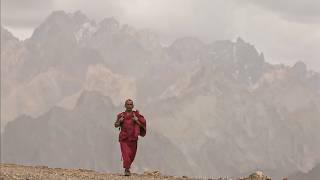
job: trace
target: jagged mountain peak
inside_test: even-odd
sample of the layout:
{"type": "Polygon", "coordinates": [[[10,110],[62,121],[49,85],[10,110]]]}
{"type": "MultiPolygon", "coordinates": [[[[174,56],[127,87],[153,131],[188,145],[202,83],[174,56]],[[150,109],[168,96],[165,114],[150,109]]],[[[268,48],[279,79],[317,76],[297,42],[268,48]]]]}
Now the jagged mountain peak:
{"type": "Polygon", "coordinates": [[[301,61],[297,61],[293,66],[292,69],[291,67],[292,72],[297,73],[300,75],[305,75],[307,71],[307,67],[305,63],[301,61]]]}
{"type": "Polygon", "coordinates": [[[75,108],[79,108],[83,107],[85,108],[97,106],[103,106],[101,107],[109,106],[106,108],[110,109],[114,109],[113,103],[111,98],[107,96],[103,96],[102,94],[97,91],[93,91],[83,90],[80,95],[75,107],[75,108]]]}
{"type": "Polygon", "coordinates": [[[59,24],[70,20],[70,16],[64,11],[60,10],[61,11],[54,11],[46,18],[42,24],[58,23],[59,24]]]}
{"type": "Polygon", "coordinates": [[[194,62],[199,60],[201,56],[201,54],[205,52],[207,48],[206,49],[206,44],[205,44],[200,40],[194,37],[184,37],[176,40],[168,47],[168,51],[171,57],[172,58],[181,62],[194,62]]]}
{"type": "Polygon", "coordinates": [[[232,50],[234,43],[232,41],[228,40],[219,40],[215,41],[209,44],[208,47],[209,53],[214,54],[219,53],[217,52],[232,50]]]}
{"type": "Polygon", "coordinates": [[[191,50],[195,48],[197,49],[200,48],[204,47],[205,45],[202,41],[194,37],[182,37],[184,38],[180,38],[174,41],[170,47],[170,48],[174,49],[185,50],[191,50]]]}
{"type": "Polygon", "coordinates": [[[82,24],[87,21],[89,21],[88,17],[83,13],[81,11],[77,11],[73,13],[68,13],[62,10],[58,10],[60,11],[54,11],[46,18],[45,23],[47,22],[52,23],[56,23],[68,21],[73,21],[78,24],[82,24]]]}
{"type": "Polygon", "coordinates": [[[83,13],[82,12],[78,10],[79,11],[73,12],[75,13],[70,13],[69,16],[79,24],[82,24],[88,21],[89,21],[88,17],[83,13]]]}
{"type": "Polygon", "coordinates": [[[247,63],[254,62],[260,62],[260,63],[264,61],[264,56],[260,54],[259,53],[255,47],[255,46],[249,43],[244,41],[244,40],[239,37],[235,43],[234,44],[235,48],[234,50],[236,54],[237,58],[239,58],[240,61],[243,61],[247,63]]]}
{"type": "Polygon", "coordinates": [[[119,29],[120,23],[113,17],[108,17],[110,18],[105,18],[99,23],[100,27],[105,28],[114,27],[118,27],[119,29]]]}
{"type": "Polygon", "coordinates": [[[18,38],[17,38],[10,32],[5,28],[2,26],[1,27],[1,42],[5,40],[10,40],[19,41],[18,38]]]}
{"type": "MultiPolygon", "coordinates": [[[[86,23],[91,23],[91,22],[81,11],[77,11],[73,13],[67,13],[64,11],[53,11],[38,28],[36,28],[31,38],[32,41],[41,42],[41,41],[45,41],[49,37],[53,37],[56,39],[72,39],[72,41],[75,41],[75,38],[73,34],[74,34],[86,23]]],[[[53,38],[49,38],[49,40],[51,39],[53,38]]]]}
{"type": "Polygon", "coordinates": [[[242,39],[244,38],[238,37],[237,36],[236,43],[243,44],[248,44],[242,39]]]}
{"type": "MultiPolygon", "coordinates": [[[[5,61],[5,58],[2,57],[3,55],[8,53],[8,51],[13,52],[12,55],[14,55],[18,54],[19,50],[18,52],[17,48],[22,46],[22,42],[17,38],[10,32],[5,28],[1,26],[1,57],[1,62],[5,61]]],[[[4,64],[0,64],[3,66],[4,66],[4,64]]],[[[2,66],[1,68],[3,68],[2,66]]]]}
{"type": "Polygon", "coordinates": [[[123,26],[122,24],[121,31],[122,33],[133,36],[136,34],[136,29],[128,24],[124,24],[123,26]]]}

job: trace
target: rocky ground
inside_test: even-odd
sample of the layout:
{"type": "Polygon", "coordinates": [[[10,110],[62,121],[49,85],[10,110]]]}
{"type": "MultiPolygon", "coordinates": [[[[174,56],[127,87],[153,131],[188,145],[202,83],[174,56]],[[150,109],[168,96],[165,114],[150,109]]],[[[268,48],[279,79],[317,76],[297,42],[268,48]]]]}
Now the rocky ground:
{"type": "MultiPolygon", "coordinates": [[[[169,176],[163,175],[158,171],[147,171],[142,174],[138,174],[132,173],[132,176],[128,177],[121,174],[113,173],[105,173],[97,172],[92,170],[78,169],[70,169],[54,168],[50,168],[46,166],[26,166],[11,164],[0,164],[0,172],[1,170],[0,180],[33,180],[37,179],[50,180],[76,180],[80,179],[91,180],[123,180],[121,179],[140,180],[159,179],[168,180],[177,180],[181,179],[185,180],[194,179],[198,179],[184,176],[180,177],[176,176],[169,176]]],[[[260,172],[251,174],[249,177],[237,178],[237,180],[267,180],[271,179],[265,176],[260,172]]],[[[231,178],[219,178],[215,180],[231,180],[231,178]]]]}
{"type": "Polygon", "coordinates": [[[76,180],[80,179],[93,180],[99,179],[100,180],[108,180],[112,179],[117,180],[128,179],[132,180],[157,179],[166,179],[170,180],[185,179],[195,179],[193,178],[183,177],[167,176],[163,175],[158,171],[152,171],[144,172],[144,174],[138,174],[132,173],[132,176],[128,177],[121,175],[123,174],[111,173],[105,173],[97,172],[92,170],[78,169],[70,169],[54,168],[50,168],[46,166],[26,166],[11,164],[1,164],[1,172],[0,179],[17,180],[30,180],[35,179],[54,180],[58,179],[59,180],[76,180]]]}

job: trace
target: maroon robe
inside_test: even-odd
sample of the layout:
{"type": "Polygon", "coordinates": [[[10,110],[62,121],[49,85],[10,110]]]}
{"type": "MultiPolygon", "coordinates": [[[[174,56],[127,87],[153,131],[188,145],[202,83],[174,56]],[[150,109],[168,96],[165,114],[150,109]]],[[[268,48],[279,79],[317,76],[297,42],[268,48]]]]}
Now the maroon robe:
{"type": "Polygon", "coordinates": [[[123,115],[124,119],[121,125],[121,130],[119,135],[119,139],[122,156],[123,162],[123,167],[127,169],[129,169],[135,157],[137,149],[137,145],[138,137],[139,135],[143,137],[146,133],[146,121],[142,115],[137,111],[132,111],[132,113],[130,116],[128,112],[123,112],[117,115],[117,120],[121,118],[123,115]],[[133,121],[133,113],[134,113],[140,123],[142,124],[144,128],[140,127],[138,124],[133,121]]]}

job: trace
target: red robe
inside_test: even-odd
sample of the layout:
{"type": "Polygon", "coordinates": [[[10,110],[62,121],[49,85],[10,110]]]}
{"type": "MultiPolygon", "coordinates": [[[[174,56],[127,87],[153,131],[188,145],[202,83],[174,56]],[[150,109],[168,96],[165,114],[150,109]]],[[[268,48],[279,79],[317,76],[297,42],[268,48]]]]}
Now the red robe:
{"type": "Polygon", "coordinates": [[[141,125],[142,124],[144,128],[140,127],[138,124],[133,121],[133,114],[129,115],[129,113],[125,112],[119,113],[117,116],[117,120],[122,116],[125,118],[121,124],[121,130],[119,135],[119,139],[122,156],[123,162],[123,167],[127,169],[129,169],[135,157],[137,149],[137,145],[138,137],[139,135],[143,137],[146,133],[146,121],[142,115],[137,111],[133,111],[133,112],[138,119],[141,125]]]}

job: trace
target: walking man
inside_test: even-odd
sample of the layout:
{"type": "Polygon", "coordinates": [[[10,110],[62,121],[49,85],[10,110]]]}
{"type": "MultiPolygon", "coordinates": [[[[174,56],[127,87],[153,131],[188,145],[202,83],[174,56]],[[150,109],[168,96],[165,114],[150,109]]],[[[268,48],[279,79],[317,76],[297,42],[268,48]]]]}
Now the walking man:
{"type": "Polygon", "coordinates": [[[138,136],[140,136],[144,137],[146,133],[146,121],[144,117],[140,114],[138,110],[134,111],[133,110],[134,105],[132,100],[128,98],[125,102],[125,108],[126,108],[125,112],[122,112],[117,115],[117,118],[115,124],[114,124],[116,128],[120,128],[119,140],[123,162],[123,168],[125,169],[124,174],[125,176],[129,176],[131,175],[130,171],[130,167],[135,157],[137,149],[138,136]]]}

